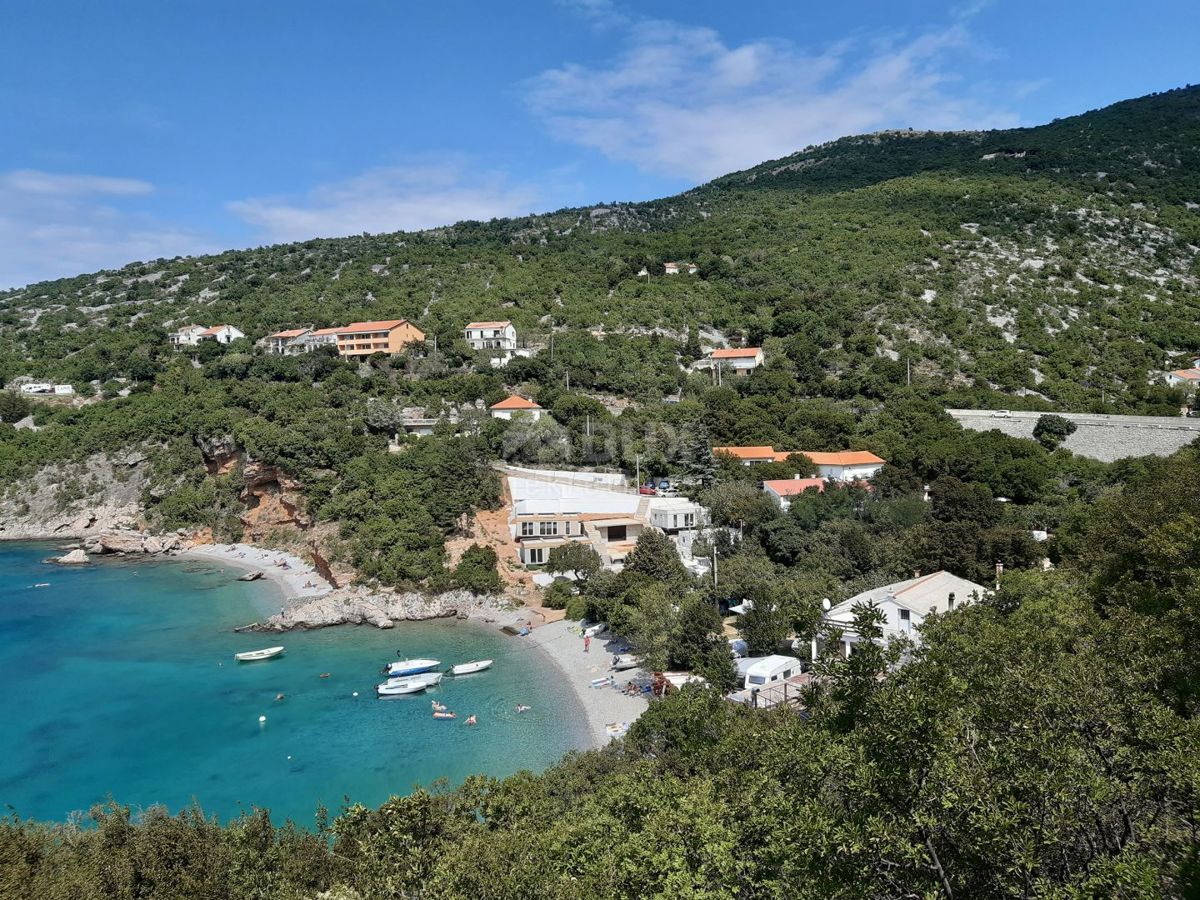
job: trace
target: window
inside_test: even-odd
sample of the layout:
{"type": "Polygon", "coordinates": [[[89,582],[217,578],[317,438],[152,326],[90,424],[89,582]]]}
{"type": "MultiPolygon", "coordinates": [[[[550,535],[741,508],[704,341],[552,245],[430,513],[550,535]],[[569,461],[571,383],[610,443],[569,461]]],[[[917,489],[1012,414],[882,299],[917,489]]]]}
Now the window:
{"type": "Polygon", "coordinates": [[[523,537],[528,536],[533,536],[535,533],[535,523],[531,522],[521,522],[521,534],[523,537]]]}
{"type": "Polygon", "coordinates": [[[910,611],[906,609],[900,609],[899,612],[899,617],[901,622],[906,623],[910,622],[910,611]]]}
{"type": "Polygon", "coordinates": [[[695,525],[695,513],[685,513],[684,516],[684,528],[693,528],[695,525]]]}
{"type": "Polygon", "coordinates": [[[540,522],[540,534],[543,536],[553,536],[558,534],[558,521],[540,522]]]}
{"type": "Polygon", "coordinates": [[[537,547],[533,548],[529,548],[526,552],[526,562],[529,564],[541,564],[545,561],[544,556],[545,552],[543,548],[537,547]]]}

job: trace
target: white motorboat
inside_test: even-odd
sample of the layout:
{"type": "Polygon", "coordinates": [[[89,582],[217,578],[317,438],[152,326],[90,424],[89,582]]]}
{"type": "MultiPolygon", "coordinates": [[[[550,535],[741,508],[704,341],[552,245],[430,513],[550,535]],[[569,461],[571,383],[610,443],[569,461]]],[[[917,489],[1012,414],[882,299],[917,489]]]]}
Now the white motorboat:
{"type": "Polygon", "coordinates": [[[494,660],[479,660],[453,666],[451,670],[451,674],[456,676],[470,674],[482,671],[492,666],[494,660]]]}
{"type": "Polygon", "coordinates": [[[585,637],[595,637],[608,629],[608,624],[604,622],[601,622],[586,628],[583,633],[585,637]]]}
{"type": "Polygon", "coordinates": [[[412,679],[402,679],[398,680],[390,680],[376,686],[376,692],[378,697],[398,696],[418,693],[425,690],[427,686],[425,682],[412,679]]]}
{"type": "Polygon", "coordinates": [[[282,645],[258,650],[239,653],[235,654],[235,659],[239,662],[250,662],[271,659],[279,656],[283,654],[285,649],[282,645]]]}
{"type": "Polygon", "coordinates": [[[423,683],[427,687],[436,687],[442,681],[443,673],[439,672],[430,672],[407,676],[403,676],[404,680],[423,683]]]}
{"type": "Polygon", "coordinates": [[[390,677],[413,675],[428,672],[439,668],[441,664],[440,660],[424,658],[405,659],[390,663],[384,667],[383,672],[390,677]]]}
{"type": "Polygon", "coordinates": [[[613,657],[611,668],[616,671],[622,671],[638,667],[638,659],[632,654],[621,654],[613,657]]]}

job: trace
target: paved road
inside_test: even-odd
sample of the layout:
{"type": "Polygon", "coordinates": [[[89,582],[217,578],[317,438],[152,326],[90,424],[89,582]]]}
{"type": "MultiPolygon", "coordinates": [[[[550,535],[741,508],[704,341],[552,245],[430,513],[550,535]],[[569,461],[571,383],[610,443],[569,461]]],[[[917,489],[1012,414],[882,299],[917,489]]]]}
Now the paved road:
{"type": "MultiPolygon", "coordinates": [[[[1154,455],[1167,456],[1200,437],[1200,420],[1181,417],[1161,417],[1058,413],[1079,427],[1062,445],[1077,455],[1108,462],[1126,457],[1154,455]]],[[[966,428],[979,431],[998,430],[1013,437],[1032,438],[1033,428],[1042,413],[1012,411],[1007,417],[998,417],[990,410],[947,409],[948,413],[966,428]]]]}

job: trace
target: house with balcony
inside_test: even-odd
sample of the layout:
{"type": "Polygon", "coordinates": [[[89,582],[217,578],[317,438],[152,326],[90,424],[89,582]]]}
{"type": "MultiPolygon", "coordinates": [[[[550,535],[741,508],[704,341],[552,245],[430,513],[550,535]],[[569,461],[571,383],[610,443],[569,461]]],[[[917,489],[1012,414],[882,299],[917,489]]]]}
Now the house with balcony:
{"type": "Polygon", "coordinates": [[[775,502],[785,514],[789,509],[793,498],[811,490],[820,493],[824,492],[827,484],[826,479],[820,477],[806,478],[798,476],[791,479],[776,479],[763,481],[762,486],[763,492],[775,502]]]}
{"type": "Polygon", "coordinates": [[[876,608],[883,616],[881,642],[885,644],[901,636],[919,643],[919,630],[925,619],[934,613],[944,614],[979,601],[989,593],[986,587],[944,571],[941,571],[862,592],[826,610],[823,616],[823,624],[841,629],[842,634],[836,645],[829,648],[821,637],[813,637],[811,644],[812,659],[819,659],[818,654],[834,652],[847,658],[853,653],[855,645],[866,639],[854,627],[855,608],[862,605],[876,608]]]}
{"type": "Polygon", "coordinates": [[[748,348],[729,348],[715,349],[709,354],[711,367],[730,372],[736,376],[746,376],[764,363],[764,355],[761,347],[750,347],[748,348]]]}
{"type": "Polygon", "coordinates": [[[851,451],[829,452],[803,451],[803,455],[809,458],[817,467],[817,473],[821,478],[838,482],[868,481],[886,464],[883,459],[867,451],[851,451]]]}
{"type": "Polygon", "coordinates": [[[350,323],[352,324],[331,329],[336,339],[336,346],[339,356],[352,358],[369,356],[376,353],[395,354],[403,351],[406,346],[425,341],[425,333],[407,319],[350,323]]]}
{"type": "Polygon", "coordinates": [[[492,321],[470,322],[464,327],[464,339],[475,351],[490,350],[514,351],[517,347],[517,336],[515,327],[509,320],[503,321],[492,321]]]}
{"type": "Polygon", "coordinates": [[[305,352],[309,348],[303,343],[303,338],[312,332],[310,328],[298,328],[281,331],[268,335],[265,340],[266,351],[271,354],[282,355],[295,355],[305,352]]]}
{"type": "Polygon", "coordinates": [[[220,344],[227,344],[246,336],[242,331],[232,325],[223,324],[215,326],[193,325],[182,328],[169,335],[173,350],[179,352],[195,346],[204,341],[213,340],[220,344]]]}

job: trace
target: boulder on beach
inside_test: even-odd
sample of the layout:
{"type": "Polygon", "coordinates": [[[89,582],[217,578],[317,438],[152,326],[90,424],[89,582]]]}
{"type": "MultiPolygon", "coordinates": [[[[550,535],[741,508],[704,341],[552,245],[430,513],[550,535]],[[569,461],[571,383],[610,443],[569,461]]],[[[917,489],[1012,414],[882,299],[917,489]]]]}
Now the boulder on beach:
{"type": "Polygon", "coordinates": [[[86,552],[82,549],[77,548],[60,557],[54,558],[53,561],[59,564],[68,565],[73,565],[88,564],[90,560],[86,552]]]}

